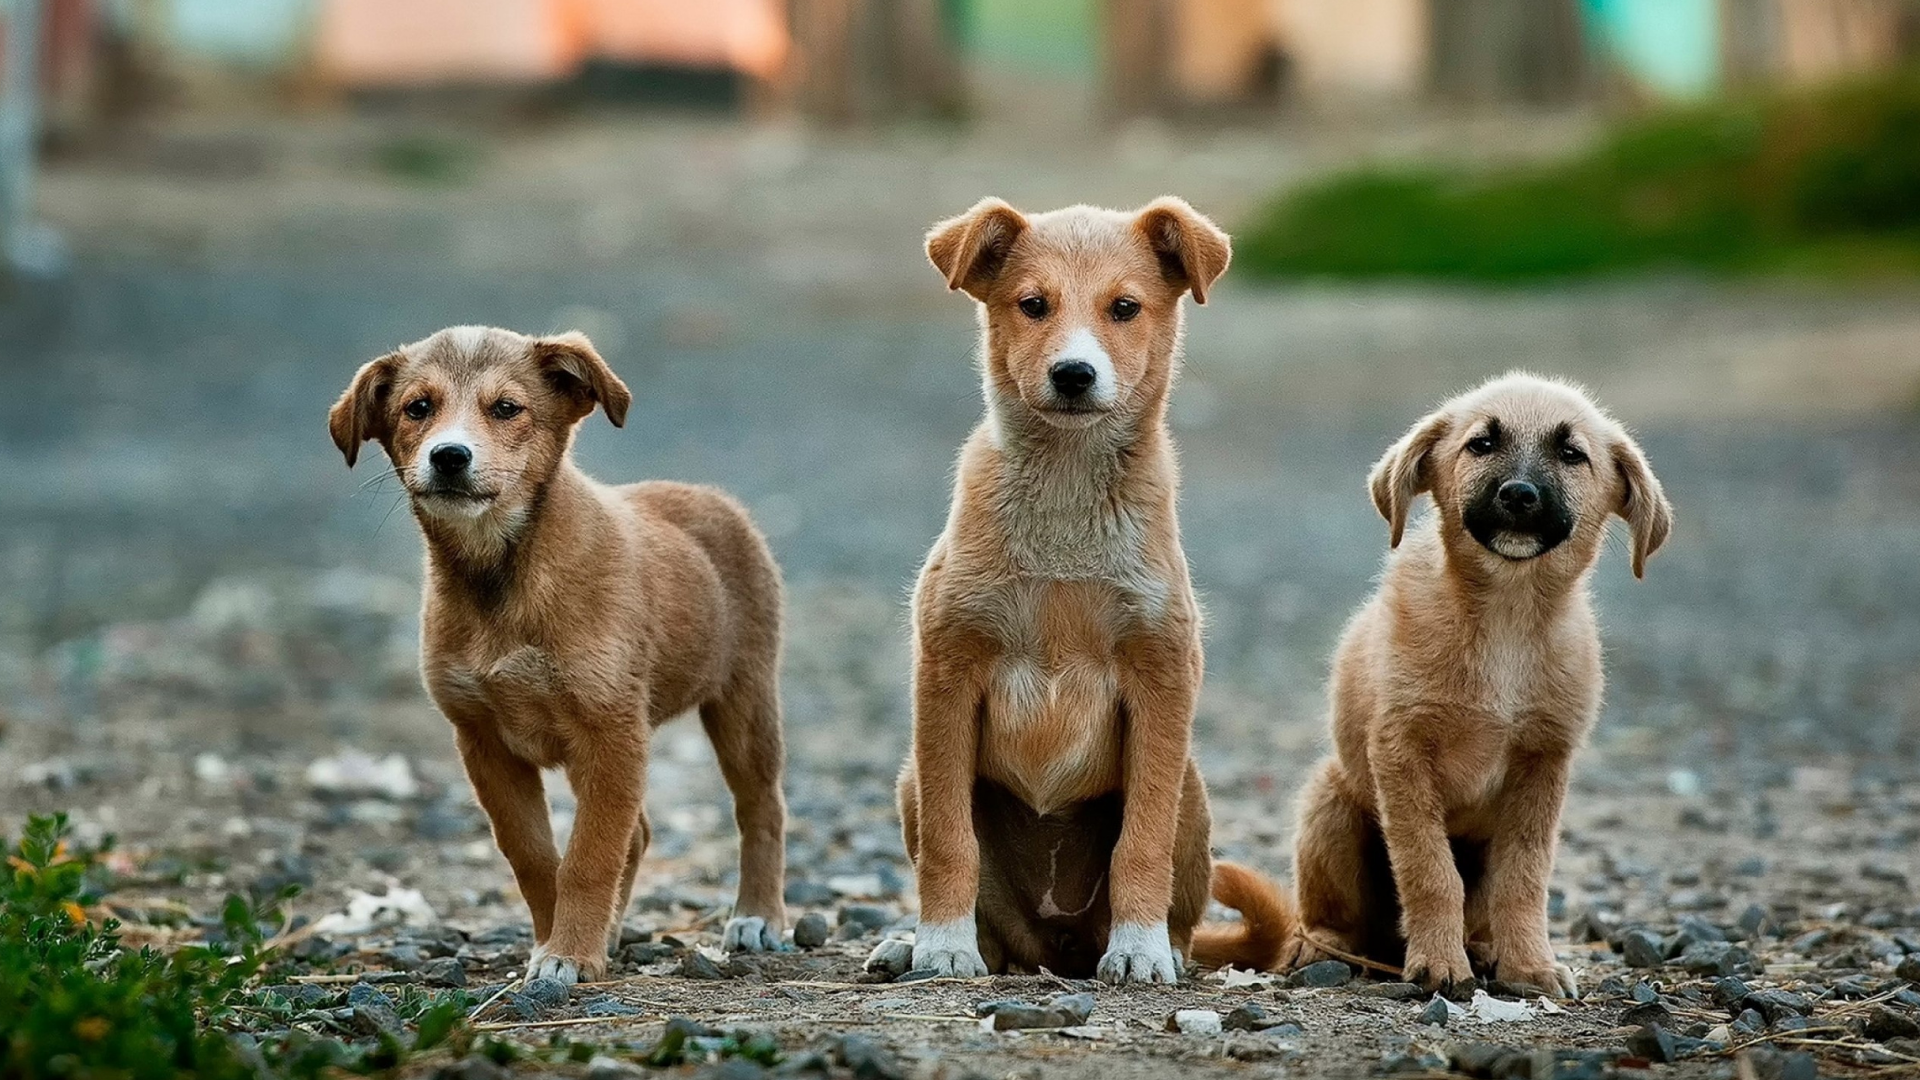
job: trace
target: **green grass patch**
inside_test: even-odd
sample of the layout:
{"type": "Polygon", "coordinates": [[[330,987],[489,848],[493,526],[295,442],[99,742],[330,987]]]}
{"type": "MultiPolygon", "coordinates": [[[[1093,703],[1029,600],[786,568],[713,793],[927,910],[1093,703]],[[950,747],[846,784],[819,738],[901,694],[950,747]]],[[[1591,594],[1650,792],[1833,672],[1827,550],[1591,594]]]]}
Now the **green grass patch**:
{"type": "Polygon", "coordinates": [[[467,1021],[475,1001],[466,991],[430,992],[410,986],[386,1001],[402,1024],[370,1038],[342,1026],[329,1002],[317,1003],[284,983],[289,964],[269,944],[286,926],[284,906],[294,889],[269,898],[229,897],[222,910],[220,939],[163,951],[124,947],[114,919],[95,921],[88,912],[111,886],[101,858],[111,843],[93,849],[74,843],[65,815],[31,817],[19,841],[0,844],[0,1074],[8,1080],[306,1080],[427,1075],[427,1068],[473,1054],[503,1065],[523,1059],[538,1065],[578,1064],[601,1054],[656,1069],[737,1058],[767,1066],[783,1060],[778,1044],[768,1036],[746,1031],[720,1032],[677,1018],[651,1048],[609,1047],[556,1035],[534,1048],[479,1032],[467,1021]]]}
{"type": "Polygon", "coordinates": [[[1832,276],[1906,276],[1920,274],[1920,69],[1808,93],[1663,113],[1621,127],[1579,157],[1549,164],[1477,174],[1421,167],[1379,167],[1342,174],[1283,195],[1236,236],[1235,265],[1266,276],[1431,277],[1501,282],[1671,269],[1727,274],[1780,273],[1832,276]]]}

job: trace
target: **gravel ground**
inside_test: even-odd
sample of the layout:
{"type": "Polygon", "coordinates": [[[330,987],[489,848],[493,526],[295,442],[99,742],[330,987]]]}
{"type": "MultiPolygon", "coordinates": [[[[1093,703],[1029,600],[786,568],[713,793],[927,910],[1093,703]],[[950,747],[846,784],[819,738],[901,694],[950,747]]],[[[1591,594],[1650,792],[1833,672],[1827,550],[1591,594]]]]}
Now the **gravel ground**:
{"type": "MultiPolygon", "coordinates": [[[[1222,854],[1286,873],[1291,795],[1322,745],[1321,680],[1338,625],[1366,593],[1386,540],[1360,484],[1381,446],[1449,390],[1516,365],[1585,379],[1638,429],[1680,513],[1675,537],[1637,584],[1614,549],[1595,578],[1608,649],[1609,704],[1569,799],[1553,930],[1590,994],[1555,1011],[1464,1002],[1458,1015],[1389,983],[1313,986],[1201,976],[1178,988],[1113,990],[1043,979],[887,984],[859,970],[876,939],[911,925],[912,888],[889,799],[907,733],[903,593],[943,516],[951,456],[978,413],[969,313],[918,260],[918,229],[991,190],[1036,205],[1084,197],[1124,204],[1179,190],[1232,224],[1271,180],[1358,155],[1433,145],[1443,137],[1135,132],[1111,145],[988,142],[922,133],[879,142],[676,121],[637,129],[606,119],[490,136],[477,176],[427,189],[377,175],[360,158],[392,129],[330,118],[275,131],[189,122],[60,165],[46,179],[45,205],[79,252],[73,274],[0,303],[0,832],[27,810],[72,808],[85,833],[118,833],[128,883],[115,902],[160,941],[189,935],[227,889],[297,882],[306,929],[289,972],[377,973],[303,989],[299,1024],[346,1026],[392,985],[462,981],[480,1002],[525,960],[525,915],[414,673],[419,543],[393,494],[340,467],[322,415],[359,361],[449,322],[587,328],[637,392],[626,429],[590,422],[579,455],[602,478],[665,476],[722,483],[748,500],[789,576],[790,901],[825,920],[825,945],[732,962],[713,953],[735,857],[726,798],[696,724],[664,728],[648,794],[656,829],[617,980],[551,1003],[517,991],[480,1016],[516,1035],[652,1045],[668,1017],[771,1034],[796,1059],[818,1050],[846,1075],[1103,1077],[1416,1074],[1601,1075],[1673,1052],[1675,1076],[1794,1075],[1877,1075],[1920,1070],[1920,1003],[1903,981],[1920,978],[1920,756],[1920,307],[1910,289],[1640,281],[1525,293],[1234,284],[1190,317],[1189,366],[1176,400],[1188,549],[1210,614],[1209,675],[1196,734],[1222,854]],[[1088,991],[1092,1013],[1065,1031],[983,1031],[979,1005],[1088,991]],[[418,926],[343,926],[355,896],[419,893],[418,926]],[[1165,1031],[1170,1015],[1194,1008],[1235,1021],[1222,1033],[1165,1031]],[[222,146],[245,167],[208,173],[222,146]],[[1678,1042],[1670,1048],[1640,1031],[1652,1019],[1678,1042]],[[1722,1050],[1766,1038],[1742,1065],[1722,1050]]],[[[1489,135],[1487,153],[1530,149],[1489,135]]]]}

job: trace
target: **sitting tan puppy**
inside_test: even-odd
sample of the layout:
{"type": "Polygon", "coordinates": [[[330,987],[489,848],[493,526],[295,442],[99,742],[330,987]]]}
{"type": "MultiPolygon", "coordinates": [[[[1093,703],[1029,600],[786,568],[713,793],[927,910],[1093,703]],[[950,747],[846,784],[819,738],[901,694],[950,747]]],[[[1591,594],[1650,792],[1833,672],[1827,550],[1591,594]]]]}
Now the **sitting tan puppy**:
{"type": "MultiPolygon", "coordinates": [[[[1178,358],[1184,294],[1201,303],[1231,257],[1228,237],[1184,202],[1167,197],[1131,214],[1080,206],[1029,217],[993,198],[930,231],[926,252],[949,285],[979,301],[986,416],[962,449],[950,518],[921,571],[914,597],[913,748],[898,785],[904,837],[918,876],[922,918],[910,953],[913,968],[958,976],[1038,969],[1114,982],[1175,982],[1208,897],[1210,824],[1205,787],[1190,755],[1190,732],[1202,675],[1200,622],[1174,513],[1178,474],[1164,416],[1178,358]]],[[[1280,947],[1290,928],[1250,917],[1241,929],[1214,931],[1198,952],[1280,947]]],[[[875,952],[878,965],[905,946],[890,941],[875,952]]],[[[1228,896],[1238,868],[1222,867],[1228,896]]]]}
{"type": "Polygon", "coordinates": [[[1295,866],[1301,932],[1281,960],[1297,965],[1325,958],[1324,946],[1402,965],[1407,979],[1435,988],[1472,979],[1469,945],[1500,980],[1570,995],[1575,983],[1548,944],[1547,891],[1572,756],[1597,716],[1603,687],[1600,644],[1587,584],[1614,512],[1629,522],[1634,576],[1669,535],[1672,511],[1638,446],[1621,426],[1572,385],[1513,373],[1456,398],[1416,424],[1373,468],[1369,486],[1395,547],[1376,595],[1352,618],[1338,648],[1330,687],[1335,753],[1321,763],[1301,799],[1295,866]],[[1436,508],[1401,539],[1411,503],[1430,491],[1436,508]]]}
{"type": "Polygon", "coordinates": [[[598,404],[616,426],[623,423],[632,395],[580,333],[536,339],[500,329],[456,326],[367,363],[329,414],[330,432],[351,467],[364,440],[378,440],[407,492],[428,548],[421,658],[427,690],[450,721],[470,780],[531,911],[536,942],[529,977],[599,979],[650,837],[643,791],[651,728],[683,711],[698,709],[732,794],[742,839],[738,906],[723,935],[729,950],[777,948],[784,924],[783,740],[778,693],[782,593],[778,568],[743,508],[718,490],[660,481],[608,488],[586,477],[569,458],[574,429],[598,404]],[[540,769],[563,767],[579,803],[565,858],[557,854],[540,769]]]}

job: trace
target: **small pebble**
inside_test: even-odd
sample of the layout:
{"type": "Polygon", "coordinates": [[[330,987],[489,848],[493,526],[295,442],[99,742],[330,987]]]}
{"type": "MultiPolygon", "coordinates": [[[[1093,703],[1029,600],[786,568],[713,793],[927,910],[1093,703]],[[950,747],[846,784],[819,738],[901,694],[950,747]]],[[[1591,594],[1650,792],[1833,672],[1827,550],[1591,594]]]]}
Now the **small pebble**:
{"type": "Polygon", "coordinates": [[[1188,1009],[1177,1011],[1170,1016],[1166,1025],[1167,1031],[1191,1035],[1217,1035],[1223,1031],[1223,1019],[1217,1011],[1203,1009],[1188,1009]]]}
{"type": "Polygon", "coordinates": [[[1641,1027],[1626,1038],[1625,1044],[1628,1051],[1638,1057],[1654,1063],[1667,1064],[1677,1060],[1678,1050],[1672,1035],[1661,1026],[1641,1027]]]}
{"type": "Polygon", "coordinates": [[[1330,959],[1310,964],[1294,972],[1286,981],[1289,987],[1336,987],[1344,985],[1353,979],[1353,969],[1343,961],[1330,959]]]}
{"type": "Polygon", "coordinates": [[[1448,1001],[1436,994],[1431,1001],[1421,1010],[1417,1018],[1419,1023],[1443,1027],[1447,1025],[1451,1017],[1452,1009],[1448,1001]]]}
{"type": "Polygon", "coordinates": [[[683,978],[712,981],[725,979],[729,976],[717,966],[715,962],[697,950],[690,950],[685,954],[676,973],[683,978]]]}
{"type": "Polygon", "coordinates": [[[465,969],[458,959],[450,957],[444,957],[426,961],[417,972],[420,982],[428,987],[441,988],[463,988],[468,984],[465,969]]]}
{"type": "Polygon", "coordinates": [[[824,916],[816,912],[809,912],[801,917],[794,925],[793,938],[795,946],[805,949],[819,948],[827,942],[832,931],[824,916]]]}
{"type": "Polygon", "coordinates": [[[1635,968],[1652,968],[1660,966],[1664,958],[1664,943],[1659,936],[1645,929],[1632,929],[1623,934],[1623,959],[1627,966],[1635,968]]]}

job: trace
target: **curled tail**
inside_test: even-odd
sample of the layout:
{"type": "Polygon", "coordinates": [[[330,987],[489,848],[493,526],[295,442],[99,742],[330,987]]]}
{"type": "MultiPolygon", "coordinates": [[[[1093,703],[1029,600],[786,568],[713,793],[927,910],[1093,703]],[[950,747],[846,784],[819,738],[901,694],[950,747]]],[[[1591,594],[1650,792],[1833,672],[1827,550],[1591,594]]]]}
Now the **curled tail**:
{"type": "Polygon", "coordinates": [[[1207,923],[1195,928],[1190,952],[1195,963],[1210,967],[1236,966],[1244,969],[1267,970],[1277,965],[1283,949],[1295,931],[1296,918],[1292,900],[1279,885],[1251,869],[1231,862],[1218,862],[1212,867],[1211,896],[1222,904],[1241,912],[1240,924],[1207,923]]]}

